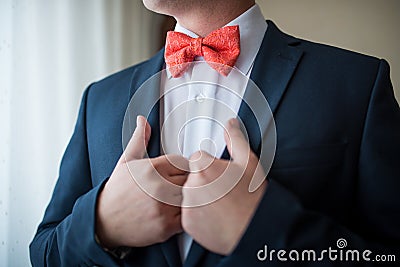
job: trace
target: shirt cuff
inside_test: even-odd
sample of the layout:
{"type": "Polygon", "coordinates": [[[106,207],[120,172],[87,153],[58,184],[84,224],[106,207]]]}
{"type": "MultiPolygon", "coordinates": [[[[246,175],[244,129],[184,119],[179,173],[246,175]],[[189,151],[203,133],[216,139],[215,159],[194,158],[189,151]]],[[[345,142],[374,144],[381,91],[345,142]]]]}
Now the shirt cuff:
{"type": "Polygon", "coordinates": [[[114,249],[111,250],[106,248],[103,246],[102,245],[96,233],[95,236],[95,240],[103,249],[105,251],[112,255],[114,257],[121,260],[123,259],[131,252],[132,248],[130,247],[118,247],[114,249]]]}

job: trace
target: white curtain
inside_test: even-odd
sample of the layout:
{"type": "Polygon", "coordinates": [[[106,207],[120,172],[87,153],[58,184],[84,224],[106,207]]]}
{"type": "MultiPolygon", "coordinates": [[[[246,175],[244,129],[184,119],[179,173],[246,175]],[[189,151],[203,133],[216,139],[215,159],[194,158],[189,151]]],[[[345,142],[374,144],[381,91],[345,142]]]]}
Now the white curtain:
{"type": "Polygon", "coordinates": [[[0,174],[0,266],[29,266],[28,245],[34,234],[49,200],[58,174],[58,166],[63,152],[72,133],[82,92],[88,84],[118,70],[150,57],[155,51],[159,43],[158,29],[163,17],[147,11],[140,0],[0,0],[0,174]]]}

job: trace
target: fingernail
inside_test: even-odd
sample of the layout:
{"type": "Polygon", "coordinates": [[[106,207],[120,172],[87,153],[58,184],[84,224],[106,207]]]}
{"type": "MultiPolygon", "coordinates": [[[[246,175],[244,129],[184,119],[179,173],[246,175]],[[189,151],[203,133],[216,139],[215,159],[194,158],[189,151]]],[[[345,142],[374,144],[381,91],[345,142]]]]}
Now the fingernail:
{"type": "Polygon", "coordinates": [[[232,119],[229,120],[230,125],[233,127],[239,128],[239,123],[237,119],[232,118],[232,119]]]}
{"type": "Polygon", "coordinates": [[[138,128],[139,127],[143,127],[144,125],[144,120],[139,117],[141,116],[137,116],[136,123],[138,128]]]}

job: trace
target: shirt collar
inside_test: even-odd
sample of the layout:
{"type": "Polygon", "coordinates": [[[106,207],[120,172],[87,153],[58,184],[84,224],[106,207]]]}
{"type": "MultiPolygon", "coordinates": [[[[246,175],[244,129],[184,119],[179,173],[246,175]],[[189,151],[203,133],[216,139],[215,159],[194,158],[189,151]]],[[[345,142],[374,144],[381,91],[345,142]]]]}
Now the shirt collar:
{"type": "MultiPolygon", "coordinates": [[[[267,24],[259,7],[256,3],[255,5],[230,22],[226,26],[230,26],[239,25],[240,37],[240,41],[241,51],[235,65],[240,71],[247,76],[251,69],[257,54],[259,50],[267,28],[267,24]]],[[[175,27],[175,31],[183,33],[193,38],[197,38],[198,35],[187,29],[177,23],[175,27]]]]}

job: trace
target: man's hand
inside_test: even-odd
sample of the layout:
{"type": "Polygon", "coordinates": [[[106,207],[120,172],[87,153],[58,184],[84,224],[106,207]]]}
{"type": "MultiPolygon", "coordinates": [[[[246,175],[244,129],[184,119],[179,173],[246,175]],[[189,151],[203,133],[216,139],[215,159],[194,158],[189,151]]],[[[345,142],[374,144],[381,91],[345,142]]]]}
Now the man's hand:
{"type": "Polygon", "coordinates": [[[211,251],[224,255],[230,254],[236,246],[248,225],[259,202],[265,191],[268,181],[264,181],[260,187],[255,191],[251,193],[249,191],[250,180],[254,177],[264,179],[265,174],[257,157],[251,150],[239,127],[239,122],[235,119],[231,119],[227,125],[227,130],[225,133],[225,140],[227,147],[232,159],[231,161],[216,159],[204,152],[198,152],[191,156],[190,168],[191,172],[184,186],[183,193],[183,203],[188,203],[195,202],[200,198],[206,199],[208,194],[213,194],[212,190],[197,191],[198,195],[189,190],[185,190],[185,187],[199,187],[212,182],[218,179],[236,179],[238,175],[242,176],[237,185],[228,193],[218,200],[212,203],[198,207],[188,208],[182,208],[182,221],[183,229],[199,243],[204,247],[211,251]]]}
{"type": "Polygon", "coordinates": [[[144,117],[139,116],[137,120],[137,126],[130,141],[118,162],[109,180],[105,185],[99,196],[96,215],[96,233],[101,244],[109,249],[121,246],[138,247],[146,246],[165,241],[173,235],[182,231],[181,220],[181,208],[165,204],[146,194],[139,186],[135,179],[145,180],[147,184],[155,194],[170,194],[170,198],[178,198],[173,203],[181,203],[182,197],[182,190],[163,192],[162,178],[181,187],[187,179],[187,172],[181,169],[188,169],[187,160],[182,157],[173,155],[159,157],[151,159],[143,159],[152,129],[144,117]],[[178,168],[172,164],[170,160],[183,167],[178,168]]]}

